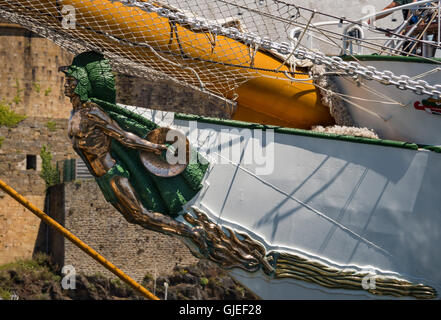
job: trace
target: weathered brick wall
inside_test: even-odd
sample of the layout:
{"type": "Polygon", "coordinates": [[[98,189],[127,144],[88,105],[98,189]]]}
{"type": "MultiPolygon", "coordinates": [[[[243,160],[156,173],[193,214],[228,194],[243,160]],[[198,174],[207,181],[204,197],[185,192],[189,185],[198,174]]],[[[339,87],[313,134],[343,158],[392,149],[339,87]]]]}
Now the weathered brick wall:
{"type": "Polygon", "coordinates": [[[13,109],[17,112],[32,117],[68,118],[71,108],[68,99],[63,95],[64,75],[58,72],[58,67],[69,64],[72,59],[72,55],[51,42],[23,28],[0,22],[0,99],[9,102],[13,101],[13,109]]]}
{"type": "MultiPolygon", "coordinates": [[[[107,203],[94,180],[85,180],[76,183],[72,182],[64,184],[64,192],[61,185],[57,186],[59,196],[64,193],[64,223],[65,227],[137,281],[141,281],[147,273],[151,275],[158,274],[169,274],[176,265],[184,266],[196,263],[197,259],[193,256],[184,244],[175,238],[145,229],[137,225],[129,224],[117,210],[107,203]]],[[[101,273],[113,277],[111,273],[70,242],[63,239],[64,252],[64,265],[73,265],[77,272],[83,272],[87,274],[101,273]]],[[[53,243],[61,239],[54,239],[49,248],[57,248],[60,256],[59,243],[53,243]]],[[[60,257],[55,257],[58,262],[63,261],[60,257]]],[[[59,215],[56,219],[63,219],[59,215]]]]}
{"type": "MultiPolygon", "coordinates": [[[[0,194],[0,265],[13,261],[17,259],[28,258],[32,256],[39,228],[40,220],[8,195],[7,195],[2,192],[0,194]]],[[[39,208],[43,208],[44,202],[44,196],[29,196],[26,198],[39,208]]]]}
{"type": "MultiPolygon", "coordinates": [[[[63,96],[63,76],[57,72],[58,67],[69,63],[72,58],[70,54],[43,38],[36,35],[21,27],[0,22],[0,99],[3,104],[7,104],[17,113],[28,116],[15,128],[8,128],[0,125],[0,137],[4,138],[0,150],[0,177],[42,210],[44,206],[45,190],[45,182],[38,176],[41,168],[41,160],[39,156],[42,145],[47,145],[54,156],[54,160],[59,160],[73,156],[73,151],[67,138],[66,131],[67,120],[71,108],[68,99],[63,96]],[[26,170],[26,155],[37,155],[37,170],[26,170]],[[49,121],[55,121],[55,129],[48,125],[49,121]]],[[[8,196],[2,193],[0,201],[0,264],[32,256],[40,225],[40,221],[8,196]]]]}
{"type": "MultiPolygon", "coordinates": [[[[43,145],[47,145],[52,153],[54,162],[62,159],[74,157],[74,152],[67,137],[66,127],[67,119],[54,119],[55,126],[48,126],[49,118],[40,118],[30,117],[23,121],[15,128],[0,127],[0,136],[5,138],[0,149],[0,178],[29,200],[40,209],[44,209],[45,189],[45,182],[39,175],[41,171],[40,149],[43,145]],[[31,169],[26,169],[26,155],[35,155],[37,159],[37,170],[31,169]]],[[[9,196],[0,191],[0,265],[21,258],[31,258],[40,226],[40,220],[9,196]]]]}
{"type": "Polygon", "coordinates": [[[67,135],[67,119],[54,119],[43,117],[29,117],[22,121],[14,128],[9,128],[5,126],[0,126],[0,136],[5,137],[0,149],[0,174],[4,173],[4,170],[19,170],[23,168],[26,155],[39,155],[43,145],[47,145],[53,156],[53,160],[56,161],[77,156],[72,147],[69,139],[67,135]]]}
{"type": "MultiPolygon", "coordinates": [[[[8,183],[18,192],[26,196],[32,195],[39,196],[44,198],[45,192],[45,182],[39,175],[41,171],[41,164],[40,151],[45,144],[52,153],[54,163],[59,160],[75,157],[76,156],[67,137],[67,119],[62,119],[52,120],[48,118],[27,118],[20,123],[14,128],[0,127],[0,136],[5,137],[0,149],[0,178],[4,180],[8,183]],[[27,155],[34,155],[37,159],[37,169],[26,169],[26,159],[27,155]],[[56,123],[54,127],[47,125],[50,120],[56,123]]],[[[0,210],[7,211],[7,208],[0,207],[0,210]]]]}

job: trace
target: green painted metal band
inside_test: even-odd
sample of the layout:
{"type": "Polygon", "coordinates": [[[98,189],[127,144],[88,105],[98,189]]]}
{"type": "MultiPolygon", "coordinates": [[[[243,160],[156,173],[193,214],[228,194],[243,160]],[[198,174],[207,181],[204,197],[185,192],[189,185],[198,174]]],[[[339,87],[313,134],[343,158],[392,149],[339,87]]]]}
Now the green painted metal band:
{"type": "Polygon", "coordinates": [[[175,119],[191,121],[197,121],[207,123],[243,128],[266,130],[273,128],[274,132],[293,135],[313,137],[318,138],[344,141],[358,143],[377,145],[388,147],[393,147],[413,150],[424,149],[439,153],[441,153],[441,147],[425,145],[421,145],[414,143],[400,141],[380,139],[376,139],[328,133],[324,133],[307,130],[266,125],[241,121],[204,117],[195,115],[191,115],[179,113],[175,113],[175,119]]]}
{"type": "Polygon", "coordinates": [[[409,56],[395,56],[373,55],[344,55],[340,57],[345,61],[384,61],[388,62],[392,61],[401,62],[426,63],[437,64],[441,64],[441,58],[433,58],[427,59],[419,57],[409,56]]]}
{"type": "Polygon", "coordinates": [[[65,182],[69,182],[74,180],[75,174],[75,159],[66,159],[65,161],[64,159],[63,170],[63,181],[65,182]]]}

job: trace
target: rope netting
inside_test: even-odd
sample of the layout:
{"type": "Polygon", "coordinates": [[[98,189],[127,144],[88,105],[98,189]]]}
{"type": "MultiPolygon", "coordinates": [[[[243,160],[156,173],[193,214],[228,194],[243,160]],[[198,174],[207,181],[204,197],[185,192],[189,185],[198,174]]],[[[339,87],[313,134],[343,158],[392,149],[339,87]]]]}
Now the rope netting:
{"type": "MultiPolygon", "coordinates": [[[[293,48],[302,47],[301,41],[296,42],[292,37],[293,27],[300,27],[307,31],[322,32],[336,47],[340,47],[341,34],[336,37],[331,31],[314,27],[313,23],[318,16],[329,16],[283,0],[161,0],[155,1],[119,0],[0,0],[0,17],[14,23],[20,24],[39,34],[52,40],[72,53],[76,54],[87,49],[100,52],[110,59],[117,71],[150,79],[165,77],[173,79],[180,83],[230,99],[235,99],[235,89],[242,83],[256,76],[266,76],[279,78],[285,80],[293,80],[286,73],[285,65],[294,75],[296,59],[292,56],[293,48]],[[262,61],[262,52],[273,57],[273,61],[262,61]],[[272,47],[275,42],[279,50],[272,47]]],[[[304,35],[297,35],[300,40],[304,35]]]]}
{"type": "MultiPolygon", "coordinates": [[[[231,100],[237,99],[236,89],[245,82],[256,77],[266,77],[300,83],[310,76],[304,70],[311,72],[308,68],[297,68],[307,61],[318,64],[325,64],[349,73],[353,65],[334,59],[304,46],[301,41],[306,32],[313,30],[320,32],[338,47],[341,34],[336,38],[332,31],[315,27],[313,23],[316,18],[332,16],[282,0],[160,0],[156,1],[122,0],[0,0],[0,18],[19,24],[42,36],[50,39],[73,54],[89,50],[100,52],[110,60],[115,71],[151,80],[162,78],[172,79],[178,83],[231,100]],[[294,41],[292,32],[295,27],[301,27],[301,34],[294,41]]],[[[426,83],[412,83],[405,79],[405,88],[433,95],[439,94],[439,88],[426,83]]],[[[361,63],[355,66],[360,75],[369,78],[372,70],[362,69],[361,63]]],[[[382,84],[388,75],[379,73],[374,78],[382,84]]],[[[402,79],[397,77],[390,84],[398,85],[402,79]]],[[[345,120],[336,123],[346,124],[350,122],[345,120]]],[[[328,104],[332,112],[334,107],[328,104]]]]}
{"type": "Polygon", "coordinates": [[[206,26],[215,26],[246,33],[252,33],[276,41],[286,41],[291,20],[298,17],[298,10],[275,1],[235,1],[211,0],[123,1],[101,0],[0,0],[0,17],[8,21],[22,25],[36,33],[50,39],[62,47],[75,54],[85,50],[94,50],[102,53],[111,60],[114,67],[117,71],[150,79],[161,77],[171,78],[182,84],[209,91],[220,96],[234,99],[234,91],[237,86],[251,78],[257,76],[259,71],[267,72],[272,71],[274,76],[288,80],[277,67],[256,66],[255,60],[259,58],[256,53],[261,50],[257,45],[235,40],[231,37],[214,34],[206,26]],[[152,12],[145,4],[160,8],[167,13],[152,12]],[[176,22],[172,15],[177,13],[188,23],[176,22]]]}

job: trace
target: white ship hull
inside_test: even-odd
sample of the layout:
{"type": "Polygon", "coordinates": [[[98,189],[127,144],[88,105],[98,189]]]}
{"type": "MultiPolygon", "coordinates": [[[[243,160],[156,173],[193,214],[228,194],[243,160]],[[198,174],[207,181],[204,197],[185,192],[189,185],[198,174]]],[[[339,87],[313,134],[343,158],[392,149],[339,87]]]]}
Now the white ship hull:
{"type": "MultiPolygon", "coordinates": [[[[366,80],[354,81],[349,75],[344,76],[334,76],[331,81],[335,81],[339,89],[339,93],[348,95],[346,105],[354,121],[356,126],[371,128],[383,139],[387,139],[437,145],[441,145],[441,100],[437,101],[440,108],[432,108],[424,105],[423,100],[430,99],[429,95],[418,95],[409,90],[402,90],[392,85],[385,85],[373,80],[366,80]]],[[[379,70],[388,70],[397,75],[405,74],[411,78],[418,77],[414,80],[424,80],[431,84],[438,83],[441,75],[438,69],[441,65],[434,63],[429,63],[425,60],[418,58],[394,57],[362,56],[360,63],[366,66],[372,66],[379,70]]]]}
{"type": "MultiPolygon", "coordinates": [[[[275,132],[273,145],[274,169],[270,174],[256,174],[256,170],[263,166],[244,163],[243,158],[237,162],[230,160],[223,164],[211,163],[203,183],[203,188],[187,207],[194,206],[205,212],[213,222],[247,234],[264,245],[267,251],[287,252],[333,268],[366,271],[432,287],[439,293],[441,289],[441,255],[439,251],[441,240],[441,208],[439,204],[441,154],[424,149],[414,150],[415,145],[397,145],[384,141],[350,139],[345,141],[335,136],[329,137],[297,130],[289,132],[275,132]]],[[[238,269],[232,269],[231,274],[263,299],[373,299],[393,297],[371,294],[360,285],[359,290],[348,290],[328,287],[296,279],[275,279],[261,272],[251,273],[238,269]]],[[[192,145],[203,146],[219,136],[223,129],[243,129],[230,122],[212,122],[197,121],[198,138],[193,134],[189,135],[192,145]]],[[[147,116],[161,125],[170,125],[188,133],[191,121],[185,118],[173,118],[173,114],[154,111],[149,111],[147,116]]],[[[243,156],[253,146],[252,139],[245,138],[242,144],[243,156]]]]}

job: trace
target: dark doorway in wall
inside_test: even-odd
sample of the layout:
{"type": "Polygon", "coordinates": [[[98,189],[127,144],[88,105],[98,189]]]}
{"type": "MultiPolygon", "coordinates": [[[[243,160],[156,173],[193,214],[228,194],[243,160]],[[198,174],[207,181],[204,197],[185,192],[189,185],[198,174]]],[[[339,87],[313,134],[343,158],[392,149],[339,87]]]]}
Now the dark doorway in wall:
{"type": "Polygon", "coordinates": [[[30,170],[31,169],[36,170],[37,168],[37,156],[35,155],[26,155],[26,170],[30,170]]]}

